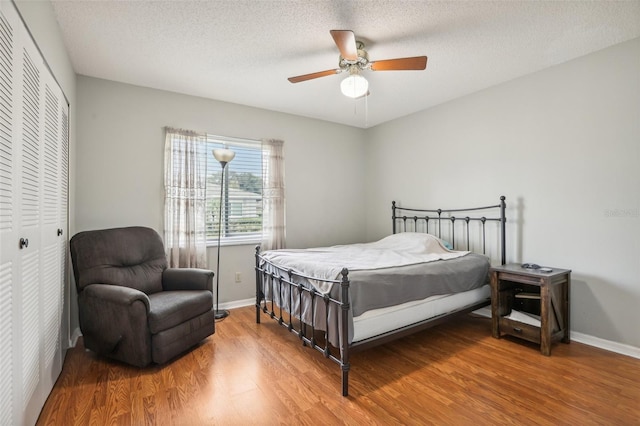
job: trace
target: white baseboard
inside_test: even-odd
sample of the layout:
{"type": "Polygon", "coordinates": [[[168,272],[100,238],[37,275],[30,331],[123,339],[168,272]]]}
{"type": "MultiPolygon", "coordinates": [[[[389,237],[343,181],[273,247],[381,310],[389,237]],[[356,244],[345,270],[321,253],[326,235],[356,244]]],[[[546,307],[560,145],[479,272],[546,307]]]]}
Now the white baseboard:
{"type": "Polygon", "coordinates": [[[640,348],[616,342],[603,339],[582,333],[571,331],[570,334],[570,340],[596,347],[613,352],[639,359],[640,359],[640,348]]]}
{"type": "Polygon", "coordinates": [[[78,327],[73,330],[73,331],[69,339],[69,348],[77,346],[76,345],[78,340],[82,335],[82,334],[79,327],[78,327]]]}
{"type": "MultiPolygon", "coordinates": [[[[570,339],[573,341],[592,346],[616,353],[640,359],[640,348],[599,338],[586,334],[573,331],[570,331],[570,339]]],[[[485,307],[473,312],[475,314],[490,318],[491,316],[491,311],[490,307],[485,307]]]]}
{"type": "Polygon", "coordinates": [[[255,298],[248,298],[250,299],[246,299],[228,302],[222,303],[219,306],[219,310],[239,308],[249,306],[255,305],[255,298]]]}

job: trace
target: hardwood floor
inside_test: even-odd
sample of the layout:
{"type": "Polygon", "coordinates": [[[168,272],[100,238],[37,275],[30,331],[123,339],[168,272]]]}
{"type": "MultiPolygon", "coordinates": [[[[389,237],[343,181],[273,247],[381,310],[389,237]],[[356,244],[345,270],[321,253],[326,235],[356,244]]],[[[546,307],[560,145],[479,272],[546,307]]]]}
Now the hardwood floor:
{"type": "Polygon", "coordinates": [[[79,345],[68,352],[62,372],[38,420],[38,425],[139,425],[386,424],[491,425],[502,424],[631,425],[640,423],[640,360],[620,355],[577,343],[552,345],[552,357],[542,356],[536,346],[519,340],[492,338],[490,319],[469,316],[456,323],[448,323],[390,344],[356,354],[351,358],[350,397],[341,397],[339,367],[315,351],[303,347],[296,337],[264,315],[261,325],[255,324],[255,310],[248,307],[234,310],[228,318],[216,324],[216,333],[190,352],[161,367],[139,369],[99,358],[79,345]]]}

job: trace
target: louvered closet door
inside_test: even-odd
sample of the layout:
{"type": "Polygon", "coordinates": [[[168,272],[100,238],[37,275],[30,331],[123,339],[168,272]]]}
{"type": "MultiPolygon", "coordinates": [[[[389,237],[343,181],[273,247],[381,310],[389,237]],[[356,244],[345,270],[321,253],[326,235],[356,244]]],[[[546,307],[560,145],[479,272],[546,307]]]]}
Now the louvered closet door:
{"type": "Polygon", "coordinates": [[[0,389],[0,424],[33,424],[61,370],[62,362],[61,334],[67,246],[68,107],[63,94],[23,25],[12,3],[3,1],[0,32],[1,78],[0,88],[3,104],[0,113],[0,205],[2,209],[0,216],[0,286],[2,310],[0,359],[3,385],[0,389]]]}

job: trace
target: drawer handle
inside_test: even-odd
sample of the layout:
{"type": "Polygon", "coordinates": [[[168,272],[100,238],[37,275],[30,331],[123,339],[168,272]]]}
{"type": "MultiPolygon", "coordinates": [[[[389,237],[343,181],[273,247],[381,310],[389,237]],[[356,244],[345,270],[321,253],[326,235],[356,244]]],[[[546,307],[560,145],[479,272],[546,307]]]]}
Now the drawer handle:
{"type": "Polygon", "coordinates": [[[24,238],[20,238],[19,243],[20,250],[21,249],[28,248],[29,243],[28,239],[24,238]]]}
{"type": "Polygon", "coordinates": [[[523,329],[522,331],[522,328],[517,327],[513,327],[513,330],[517,333],[522,333],[523,329]]]}

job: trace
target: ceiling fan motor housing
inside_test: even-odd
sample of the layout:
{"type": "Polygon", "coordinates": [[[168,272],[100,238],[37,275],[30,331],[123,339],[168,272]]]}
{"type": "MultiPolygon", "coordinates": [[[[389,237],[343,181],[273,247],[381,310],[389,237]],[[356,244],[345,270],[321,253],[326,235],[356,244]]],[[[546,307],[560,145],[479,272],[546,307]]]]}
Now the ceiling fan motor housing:
{"type": "Polygon", "coordinates": [[[356,41],[357,55],[357,60],[354,61],[343,58],[341,54],[339,57],[339,67],[344,71],[349,70],[352,66],[356,66],[360,70],[368,69],[370,65],[367,51],[364,48],[364,43],[360,41],[356,41]]]}

